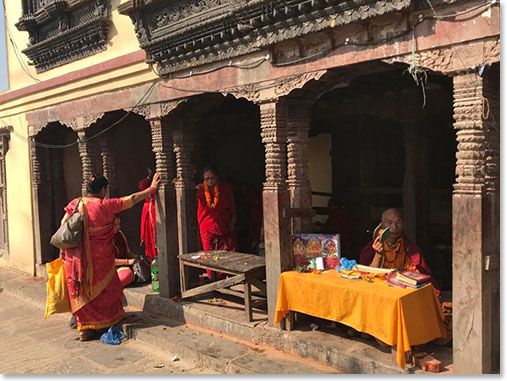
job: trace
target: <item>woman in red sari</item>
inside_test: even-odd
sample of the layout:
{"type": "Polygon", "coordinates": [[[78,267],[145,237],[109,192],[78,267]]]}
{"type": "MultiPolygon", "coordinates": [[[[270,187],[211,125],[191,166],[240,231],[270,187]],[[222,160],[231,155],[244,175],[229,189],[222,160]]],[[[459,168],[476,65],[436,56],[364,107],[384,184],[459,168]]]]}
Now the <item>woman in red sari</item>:
{"type": "Polygon", "coordinates": [[[151,186],[147,189],[122,198],[105,199],[109,182],[101,175],[91,175],[88,185],[88,194],[81,199],[74,199],[65,208],[66,213],[62,222],[67,220],[79,202],[78,211],[84,215],[83,240],[81,246],[64,250],[62,254],[65,261],[68,288],[72,313],[76,317],[80,340],[84,341],[96,338],[111,326],[119,322],[124,318],[125,314],[122,304],[123,288],[115,267],[115,252],[113,247],[114,227],[114,215],[133,206],[155,192],[160,181],[159,175],[155,174],[151,186]]]}
{"type": "MultiPolygon", "coordinates": [[[[212,165],[208,165],[203,172],[204,182],[196,186],[197,191],[196,194],[198,206],[197,211],[198,224],[203,247],[204,251],[213,250],[237,251],[236,235],[234,228],[236,221],[236,209],[234,197],[232,189],[226,182],[220,180],[216,167],[212,165]]],[[[207,269],[208,276],[211,280],[211,271],[207,269]]]]}
{"type": "MultiPolygon", "coordinates": [[[[150,261],[154,259],[157,255],[157,249],[155,244],[156,232],[156,220],[155,197],[151,193],[145,200],[143,207],[141,218],[141,245],[144,241],[146,256],[150,258],[150,261]]],[[[154,171],[151,167],[147,167],[148,175],[138,183],[138,188],[142,191],[148,188],[151,184],[154,171]]]]}

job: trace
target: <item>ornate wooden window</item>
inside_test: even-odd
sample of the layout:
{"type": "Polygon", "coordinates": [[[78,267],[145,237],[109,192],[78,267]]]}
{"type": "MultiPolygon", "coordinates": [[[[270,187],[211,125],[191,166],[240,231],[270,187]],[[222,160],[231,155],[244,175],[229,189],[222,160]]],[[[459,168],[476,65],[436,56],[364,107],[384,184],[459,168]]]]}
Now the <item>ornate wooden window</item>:
{"type": "Polygon", "coordinates": [[[17,29],[29,32],[29,43],[27,48],[21,51],[29,58],[31,65],[35,65],[37,72],[45,71],[105,49],[110,22],[110,5],[109,0],[22,0],[23,15],[16,25],[17,29]]]}

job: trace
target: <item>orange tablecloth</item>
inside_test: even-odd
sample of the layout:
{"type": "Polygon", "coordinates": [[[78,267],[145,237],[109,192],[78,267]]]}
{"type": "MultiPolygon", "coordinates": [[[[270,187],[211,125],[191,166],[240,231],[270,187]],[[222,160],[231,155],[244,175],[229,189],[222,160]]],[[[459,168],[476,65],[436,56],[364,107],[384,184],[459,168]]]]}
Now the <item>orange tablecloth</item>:
{"type": "Polygon", "coordinates": [[[383,279],[374,279],[373,284],[361,279],[355,280],[342,278],[336,270],[328,270],[320,274],[291,271],[282,273],[280,277],[275,317],[275,324],[279,323],[290,310],[329,320],[339,322],[371,335],[392,346],[397,345],[397,362],[403,369],[405,365],[405,352],[411,351],[411,345],[423,344],[440,337],[447,337],[440,304],[431,284],[415,289],[405,289],[388,286],[383,279]]]}

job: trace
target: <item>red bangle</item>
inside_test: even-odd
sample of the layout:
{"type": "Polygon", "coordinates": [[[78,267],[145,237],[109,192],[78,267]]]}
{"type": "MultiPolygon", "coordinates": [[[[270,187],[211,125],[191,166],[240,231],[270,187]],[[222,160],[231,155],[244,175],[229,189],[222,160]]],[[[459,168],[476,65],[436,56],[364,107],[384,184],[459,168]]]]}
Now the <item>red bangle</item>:
{"type": "Polygon", "coordinates": [[[152,186],[150,186],[149,189],[150,189],[150,193],[153,194],[156,192],[156,188],[152,186]]]}

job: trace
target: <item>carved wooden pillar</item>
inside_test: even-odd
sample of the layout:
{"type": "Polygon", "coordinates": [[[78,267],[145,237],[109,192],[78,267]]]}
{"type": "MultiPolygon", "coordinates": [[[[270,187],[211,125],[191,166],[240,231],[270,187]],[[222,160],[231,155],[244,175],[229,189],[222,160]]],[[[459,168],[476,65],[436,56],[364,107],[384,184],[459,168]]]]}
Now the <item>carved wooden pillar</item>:
{"type": "Polygon", "coordinates": [[[311,233],[312,221],[312,194],[309,176],[308,163],[308,147],[311,104],[308,102],[291,100],[288,105],[287,126],[287,131],[288,183],[291,199],[291,207],[299,211],[298,216],[293,218],[293,233],[311,233]]]}
{"type": "Polygon", "coordinates": [[[185,121],[180,120],[169,123],[174,123],[173,136],[173,146],[176,157],[176,180],[175,185],[177,210],[178,232],[179,254],[194,252],[197,250],[197,222],[196,215],[197,211],[195,183],[193,176],[192,169],[193,136],[191,126],[185,125],[185,121]]]}
{"type": "Polygon", "coordinates": [[[32,136],[29,140],[30,148],[30,155],[32,171],[32,184],[34,223],[35,228],[34,232],[35,238],[35,275],[40,276],[44,276],[44,263],[51,261],[53,256],[53,248],[49,243],[51,235],[54,233],[52,229],[52,224],[47,222],[52,220],[53,213],[49,167],[49,154],[48,149],[35,146],[36,137],[32,136]]]}
{"type": "Polygon", "coordinates": [[[82,164],[82,173],[83,177],[82,184],[82,194],[83,196],[87,194],[87,186],[90,176],[97,171],[97,169],[101,167],[96,161],[97,153],[97,149],[95,139],[88,140],[90,133],[86,130],[82,130],[78,132],[78,137],[79,141],[78,146],[82,164]]]}
{"type": "Polygon", "coordinates": [[[499,156],[499,76],[488,72],[484,79],[474,73],[460,74],[454,76],[454,114],[458,145],[456,175],[453,198],[453,350],[454,372],[459,373],[489,373],[493,370],[499,370],[499,244],[500,209],[499,156]]]}
{"type": "Polygon", "coordinates": [[[178,254],[178,229],[176,217],[177,213],[175,188],[173,182],[174,174],[174,158],[172,136],[172,132],[169,126],[160,116],[149,120],[150,121],[152,136],[152,145],[156,160],[156,170],[160,175],[161,181],[156,198],[156,244],[158,253],[160,286],[160,296],[167,297],[174,297],[179,291],[179,265],[177,256],[178,254]]]}
{"type": "Polygon", "coordinates": [[[110,197],[119,197],[119,185],[117,176],[116,159],[116,154],[113,149],[110,135],[108,133],[100,135],[99,141],[100,140],[101,153],[102,165],[102,169],[103,175],[109,180],[110,197]]]}
{"type": "Polygon", "coordinates": [[[269,323],[273,326],[279,278],[281,273],[292,268],[292,256],[289,219],[284,216],[290,206],[290,196],[287,184],[287,166],[286,153],[287,131],[287,105],[282,101],[271,101],[260,103],[261,133],[262,141],[265,146],[265,165],[266,179],[263,189],[264,234],[266,257],[266,273],[269,323]]]}
{"type": "Polygon", "coordinates": [[[406,118],[403,122],[405,150],[405,168],[403,188],[403,205],[405,233],[408,237],[416,242],[428,256],[429,242],[429,197],[427,147],[427,135],[422,129],[420,123],[420,118],[408,120],[406,118]]]}

